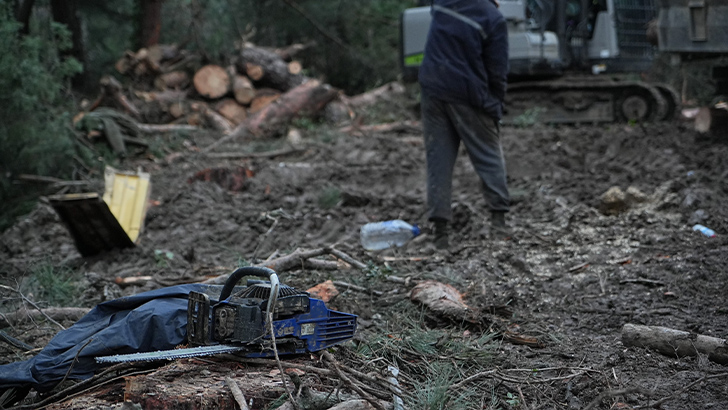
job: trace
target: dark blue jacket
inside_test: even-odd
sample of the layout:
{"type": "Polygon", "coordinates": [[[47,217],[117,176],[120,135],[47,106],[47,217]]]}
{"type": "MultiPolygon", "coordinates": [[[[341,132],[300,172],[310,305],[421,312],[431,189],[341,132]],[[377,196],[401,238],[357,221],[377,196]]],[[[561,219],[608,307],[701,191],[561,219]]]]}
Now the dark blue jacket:
{"type": "Polygon", "coordinates": [[[433,0],[432,19],[424,54],[424,59],[419,70],[419,81],[423,89],[436,98],[453,103],[469,104],[484,109],[487,114],[497,119],[502,118],[508,70],[508,36],[506,22],[492,0],[433,0]]]}

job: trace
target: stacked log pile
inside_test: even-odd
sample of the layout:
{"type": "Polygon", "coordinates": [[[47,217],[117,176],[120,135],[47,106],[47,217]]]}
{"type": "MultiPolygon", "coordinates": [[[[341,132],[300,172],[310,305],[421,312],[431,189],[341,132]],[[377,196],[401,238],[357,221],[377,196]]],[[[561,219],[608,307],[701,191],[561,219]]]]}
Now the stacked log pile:
{"type": "Polygon", "coordinates": [[[309,46],[298,44],[282,49],[269,49],[245,43],[227,65],[201,63],[201,58],[171,45],[162,45],[142,49],[136,52],[127,51],[115,65],[116,71],[130,81],[120,81],[109,75],[101,80],[99,97],[85,108],[86,113],[101,107],[110,107],[123,113],[139,123],[165,124],[166,130],[187,129],[191,126],[214,129],[231,138],[243,136],[262,137],[281,133],[292,119],[302,116],[312,117],[321,115],[327,104],[339,97],[339,90],[303,75],[302,65],[294,59],[295,54],[309,46]],[[121,82],[132,85],[124,87],[121,82]]]}

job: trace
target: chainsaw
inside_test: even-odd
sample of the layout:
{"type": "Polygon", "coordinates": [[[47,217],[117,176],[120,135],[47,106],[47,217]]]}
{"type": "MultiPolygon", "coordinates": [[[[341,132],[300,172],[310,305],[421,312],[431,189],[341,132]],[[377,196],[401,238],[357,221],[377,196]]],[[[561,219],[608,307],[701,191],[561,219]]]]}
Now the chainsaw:
{"type": "Polygon", "coordinates": [[[191,347],[164,351],[148,352],[96,357],[97,363],[112,363],[165,360],[230,353],[254,358],[274,356],[276,350],[279,355],[300,354],[322,350],[353,338],[355,333],[357,316],[328,309],[323,301],[313,298],[307,293],[279,283],[278,275],[271,269],[260,267],[244,267],[236,270],[231,274],[222,289],[217,303],[211,306],[208,294],[193,291],[189,293],[187,315],[187,340],[191,347]],[[242,289],[236,286],[241,279],[247,276],[261,277],[269,280],[249,279],[242,289]]]}

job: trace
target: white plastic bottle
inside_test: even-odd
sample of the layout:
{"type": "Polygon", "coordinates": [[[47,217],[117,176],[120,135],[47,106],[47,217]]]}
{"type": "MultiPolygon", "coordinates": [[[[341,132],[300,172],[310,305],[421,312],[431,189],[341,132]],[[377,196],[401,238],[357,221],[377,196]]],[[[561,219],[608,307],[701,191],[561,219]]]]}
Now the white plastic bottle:
{"type": "Polygon", "coordinates": [[[699,224],[697,224],[693,226],[693,230],[701,232],[704,235],[708,237],[714,237],[716,236],[715,232],[711,229],[699,224]]]}
{"type": "Polygon", "coordinates": [[[360,236],[362,246],[367,250],[371,251],[387,249],[393,246],[400,247],[413,238],[420,234],[420,229],[415,225],[411,225],[404,221],[400,220],[391,220],[389,221],[369,223],[361,227],[360,236]]]}

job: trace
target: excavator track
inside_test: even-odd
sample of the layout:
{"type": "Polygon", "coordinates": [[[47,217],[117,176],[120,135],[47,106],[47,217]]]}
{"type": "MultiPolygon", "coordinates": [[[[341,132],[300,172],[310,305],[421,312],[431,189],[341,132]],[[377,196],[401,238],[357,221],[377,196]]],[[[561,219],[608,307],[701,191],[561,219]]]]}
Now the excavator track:
{"type": "Polygon", "coordinates": [[[669,120],[674,116],[679,104],[678,96],[669,86],[662,84],[657,85],[634,81],[609,81],[592,78],[588,80],[563,78],[555,81],[522,82],[509,84],[506,100],[506,114],[503,122],[518,125],[524,123],[555,123],[566,124],[616,122],[649,122],[669,120]]]}

